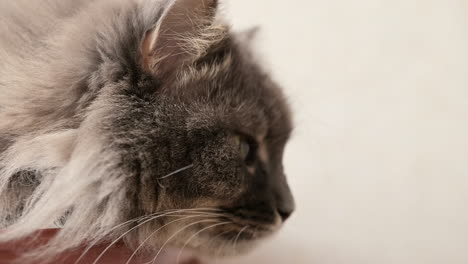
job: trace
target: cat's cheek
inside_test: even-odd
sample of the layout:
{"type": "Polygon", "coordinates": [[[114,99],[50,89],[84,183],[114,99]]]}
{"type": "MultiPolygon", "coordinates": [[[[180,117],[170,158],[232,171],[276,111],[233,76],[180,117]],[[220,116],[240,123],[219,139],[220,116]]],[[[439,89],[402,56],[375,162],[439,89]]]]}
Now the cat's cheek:
{"type": "Polygon", "coordinates": [[[196,189],[198,194],[207,197],[222,199],[237,197],[241,193],[244,188],[246,173],[244,168],[234,159],[228,159],[225,161],[217,163],[216,162],[210,163],[201,160],[195,163],[195,167],[191,183],[186,187],[196,189]]]}

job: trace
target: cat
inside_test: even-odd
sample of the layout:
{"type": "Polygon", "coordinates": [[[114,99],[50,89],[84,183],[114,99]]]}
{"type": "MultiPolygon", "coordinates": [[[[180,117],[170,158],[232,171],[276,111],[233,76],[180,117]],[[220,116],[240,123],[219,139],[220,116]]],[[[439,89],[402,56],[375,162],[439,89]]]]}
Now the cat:
{"type": "Polygon", "coordinates": [[[11,1],[1,0],[0,5],[0,212],[1,241],[8,241],[25,237],[55,221],[63,223],[60,233],[37,255],[50,256],[79,246],[123,239],[129,247],[141,252],[157,252],[165,246],[189,248],[201,254],[235,255],[243,253],[278,230],[295,209],[294,200],[283,171],[283,152],[293,127],[290,109],[281,89],[257,63],[246,39],[235,32],[220,18],[218,0],[19,0],[11,1]]]}

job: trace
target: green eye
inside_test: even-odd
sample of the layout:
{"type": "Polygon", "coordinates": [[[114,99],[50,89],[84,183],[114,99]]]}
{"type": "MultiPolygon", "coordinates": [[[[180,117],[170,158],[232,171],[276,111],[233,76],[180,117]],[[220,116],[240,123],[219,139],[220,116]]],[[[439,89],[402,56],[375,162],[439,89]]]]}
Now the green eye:
{"type": "Polygon", "coordinates": [[[239,151],[241,156],[243,160],[247,160],[250,155],[249,155],[251,150],[250,145],[246,140],[242,139],[241,139],[239,147],[239,151]]]}
{"type": "Polygon", "coordinates": [[[240,157],[247,163],[251,163],[254,156],[253,152],[254,150],[252,143],[247,138],[239,135],[235,135],[237,136],[234,136],[234,142],[237,147],[238,145],[238,149],[240,157]]]}

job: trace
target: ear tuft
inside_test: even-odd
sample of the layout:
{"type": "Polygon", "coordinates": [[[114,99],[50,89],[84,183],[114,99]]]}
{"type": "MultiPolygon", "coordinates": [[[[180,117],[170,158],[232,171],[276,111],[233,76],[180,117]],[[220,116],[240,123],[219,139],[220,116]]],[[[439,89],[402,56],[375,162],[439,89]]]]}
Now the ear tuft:
{"type": "Polygon", "coordinates": [[[145,35],[141,45],[141,50],[143,58],[143,68],[151,73],[164,75],[169,74],[178,68],[190,63],[202,56],[210,46],[224,39],[227,33],[227,29],[224,25],[215,25],[215,19],[217,4],[217,0],[174,0],[167,8],[158,22],[153,29],[149,30],[145,35]]]}
{"type": "Polygon", "coordinates": [[[261,30],[259,26],[256,26],[249,28],[239,32],[236,34],[238,41],[248,47],[252,47],[256,42],[259,34],[260,34],[260,30],[261,30]]]}

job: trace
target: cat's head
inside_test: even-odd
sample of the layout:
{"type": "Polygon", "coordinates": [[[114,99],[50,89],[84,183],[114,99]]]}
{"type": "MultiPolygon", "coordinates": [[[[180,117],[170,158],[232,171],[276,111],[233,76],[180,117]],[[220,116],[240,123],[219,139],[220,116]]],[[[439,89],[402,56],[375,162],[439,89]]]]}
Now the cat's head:
{"type": "Polygon", "coordinates": [[[294,202],[284,174],[282,162],[284,149],[292,129],[289,109],[280,88],[259,66],[244,42],[225,25],[216,18],[217,0],[191,0],[151,1],[147,0],[133,6],[135,12],[118,11],[97,36],[96,68],[87,83],[86,97],[89,101],[77,116],[83,116],[77,128],[67,134],[71,143],[64,148],[70,149],[61,168],[48,171],[53,174],[50,185],[39,188],[44,194],[26,216],[34,220],[71,209],[63,232],[70,232],[66,239],[81,238],[92,240],[103,234],[113,233],[115,238],[121,235],[134,247],[141,245],[146,249],[153,249],[168,245],[191,248],[205,253],[234,254],[244,251],[257,241],[275,233],[294,210],[294,202]]]}
{"type": "MultiPolygon", "coordinates": [[[[178,0],[164,12],[155,27],[146,31],[140,43],[136,62],[138,75],[135,79],[125,78],[115,87],[111,87],[104,100],[108,102],[110,111],[101,124],[109,142],[119,154],[131,179],[128,184],[137,186],[131,196],[136,206],[129,216],[133,217],[154,213],[167,214],[138,228],[137,245],[148,238],[147,246],[160,246],[170,238],[169,244],[213,252],[227,243],[236,243],[235,251],[242,251],[258,240],[275,232],[294,210],[294,202],[285,178],[282,162],[284,148],[292,128],[289,110],[279,88],[258,66],[245,45],[236,35],[230,33],[229,28],[214,19],[217,3],[213,0],[178,0]],[[147,237],[156,230],[160,230],[152,237],[147,237]],[[188,210],[164,211],[179,208],[188,210]]],[[[234,247],[227,246],[220,253],[230,254],[234,247]]]]}

